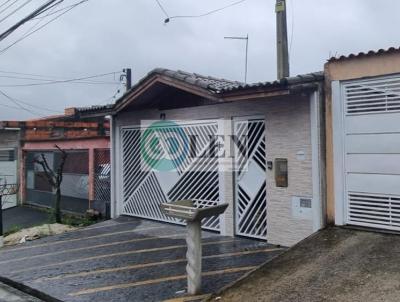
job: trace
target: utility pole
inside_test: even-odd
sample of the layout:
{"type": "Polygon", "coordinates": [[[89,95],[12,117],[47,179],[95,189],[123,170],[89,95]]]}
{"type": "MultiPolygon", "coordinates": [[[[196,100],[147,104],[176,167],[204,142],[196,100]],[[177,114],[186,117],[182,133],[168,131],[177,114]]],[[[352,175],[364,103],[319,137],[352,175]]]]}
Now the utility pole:
{"type": "Polygon", "coordinates": [[[125,68],[127,69],[123,69],[124,74],[121,77],[121,81],[122,79],[122,78],[126,78],[126,91],[129,91],[131,89],[132,85],[132,73],[131,68],[125,68]]]}
{"type": "Polygon", "coordinates": [[[288,45],[287,24],[286,0],[276,0],[277,36],[277,72],[278,80],[290,76],[289,57],[288,45]]]}
{"type": "Polygon", "coordinates": [[[2,195],[0,195],[0,248],[4,246],[3,224],[3,217],[2,200],[2,195]]]}
{"type": "Polygon", "coordinates": [[[247,33],[246,37],[224,37],[224,39],[240,40],[244,40],[246,41],[246,45],[245,64],[245,71],[244,82],[247,83],[248,64],[248,53],[249,37],[247,33]]]}

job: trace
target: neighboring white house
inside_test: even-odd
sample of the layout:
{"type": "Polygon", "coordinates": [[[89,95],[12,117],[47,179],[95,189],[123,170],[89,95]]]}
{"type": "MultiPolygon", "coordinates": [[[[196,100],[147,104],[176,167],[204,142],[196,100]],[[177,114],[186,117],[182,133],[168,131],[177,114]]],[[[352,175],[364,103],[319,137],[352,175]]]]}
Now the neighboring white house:
{"type": "Polygon", "coordinates": [[[371,51],[367,53],[354,54],[331,59],[326,66],[327,98],[327,139],[328,213],[329,221],[338,225],[349,225],[396,231],[400,231],[400,48],[392,48],[387,50],[371,51]]]}
{"type": "MultiPolygon", "coordinates": [[[[317,73],[283,79],[279,81],[249,85],[180,71],[157,69],[151,72],[112,106],[98,107],[86,110],[85,114],[110,114],[112,118],[112,216],[127,215],[175,223],[179,223],[164,216],[159,207],[159,203],[191,198],[199,207],[220,203],[229,203],[229,208],[221,218],[204,221],[202,227],[231,236],[236,235],[265,240],[273,244],[291,246],[319,230],[325,225],[324,156],[324,115],[323,73],[317,73]],[[182,160],[184,168],[202,165],[201,172],[191,169],[177,169],[173,171],[144,171],[142,165],[143,158],[141,140],[143,133],[143,121],[172,121],[164,132],[173,131],[187,135],[196,134],[200,146],[198,156],[210,143],[207,138],[217,135],[228,137],[247,130],[248,157],[238,160],[247,167],[242,171],[232,171],[224,168],[236,162],[217,159],[204,163],[199,158],[182,160]]],[[[239,157],[238,153],[232,151],[232,143],[227,142],[222,146],[229,155],[239,157]]],[[[165,146],[169,138],[159,131],[156,143],[165,146]]]]}
{"type": "MultiPolygon", "coordinates": [[[[18,129],[5,129],[0,126],[0,186],[6,184],[19,184],[18,175],[18,157],[20,144],[19,131],[18,129]]],[[[2,208],[6,209],[17,206],[17,195],[12,195],[10,196],[4,196],[2,200],[2,208]]]]}

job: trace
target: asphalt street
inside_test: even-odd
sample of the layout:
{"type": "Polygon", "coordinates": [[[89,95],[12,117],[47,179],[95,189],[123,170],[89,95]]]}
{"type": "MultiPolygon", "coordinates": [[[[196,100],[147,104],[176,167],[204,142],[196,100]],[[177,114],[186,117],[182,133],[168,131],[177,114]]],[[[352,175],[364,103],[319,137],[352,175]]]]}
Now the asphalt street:
{"type": "MultiPolygon", "coordinates": [[[[177,298],[184,296],[186,288],[186,258],[185,227],[133,218],[121,217],[116,220],[112,220],[70,233],[45,238],[16,247],[0,250],[0,275],[63,301],[89,302],[96,301],[160,301],[177,298]]],[[[263,242],[246,239],[225,237],[209,232],[203,232],[203,294],[215,292],[234,281],[266,261],[282,253],[283,249],[263,242]]]]}

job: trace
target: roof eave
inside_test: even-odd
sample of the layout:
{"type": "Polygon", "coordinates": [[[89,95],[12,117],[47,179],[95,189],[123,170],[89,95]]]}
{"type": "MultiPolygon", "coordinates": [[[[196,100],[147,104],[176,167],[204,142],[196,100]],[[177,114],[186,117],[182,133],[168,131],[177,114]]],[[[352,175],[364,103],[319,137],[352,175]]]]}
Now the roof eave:
{"type": "Polygon", "coordinates": [[[135,99],[139,97],[153,85],[157,83],[161,83],[171,87],[174,87],[187,92],[197,95],[216,102],[222,101],[217,92],[199,87],[193,84],[190,84],[184,81],[164,75],[156,74],[150,74],[147,78],[143,80],[134,87],[128,92],[121,97],[120,99],[116,101],[114,108],[114,114],[119,112],[135,101],[135,99]]]}

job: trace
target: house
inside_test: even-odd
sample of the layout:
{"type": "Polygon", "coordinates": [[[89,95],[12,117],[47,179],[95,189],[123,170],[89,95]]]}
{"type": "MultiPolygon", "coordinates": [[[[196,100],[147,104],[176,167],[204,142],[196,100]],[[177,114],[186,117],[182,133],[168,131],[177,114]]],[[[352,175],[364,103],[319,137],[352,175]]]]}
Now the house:
{"type": "Polygon", "coordinates": [[[326,86],[327,170],[327,207],[328,221],[337,225],[349,225],[395,231],[400,231],[400,49],[396,48],[349,55],[331,59],[325,66],[326,86]]]}
{"type": "Polygon", "coordinates": [[[89,117],[111,115],[112,177],[112,217],[127,215],[174,223],[180,222],[167,217],[160,211],[159,205],[164,202],[186,199],[194,200],[199,207],[221,203],[229,203],[229,208],[220,218],[203,221],[203,228],[231,236],[240,236],[265,240],[273,244],[291,246],[325,226],[324,113],[324,74],[320,72],[286,78],[278,81],[247,85],[242,83],[178,71],[156,68],[134,86],[112,106],[99,106],[93,109],[87,108],[82,114],[89,117]],[[194,156],[176,157],[176,149],[184,147],[196,143],[195,151],[181,151],[194,156]],[[217,148],[222,149],[222,157],[208,156],[206,150],[217,148]],[[242,136],[246,138],[242,141],[232,141],[226,138],[242,136]],[[223,142],[215,143],[214,137],[223,137],[223,142]],[[156,160],[145,152],[153,152],[156,160]],[[178,137],[173,139],[169,136],[172,132],[178,137]],[[153,139],[149,144],[144,137],[153,139]],[[169,165],[175,169],[163,169],[169,165]]]}
{"type": "Polygon", "coordinates": [[[54,200],[53,189],[45,178],[44,172],[40,165],[35,164],[35,159],[45,157],[51,169],[56,169],[59,165],[61,158],[56,146],[66,151],[68,156],[64,166],[64,172],[61,190],[62,194],[61,206],[64,211],[83,214],[89,209],[96,209],[106,215],[106,203],[109,203],[110,183],[109,171],[110,167],[109,142],[109,120],[102,118],[81,120],[79,112],[76,108],[67,108],[64,115],[58,116],[52,116],[36,120],[22,121],[2,121],[2,128],[9,129],[18,129],[20,141],[19,155],[19,171],[20,197],[21,203],[45,207],[52,207],[54,200]]]}
{"type": "MultiPolygon", "coordinates": [[[[0,128],[0,185],[5,184],[18,184],[18,168],[19,170],[18,152],[20,145],[20,134],[19,129],[11,128],[0,128]]],[[[2,202],[2,208],[5,209],[15,207],[18,202],[18,198],[14,195],[9,196],[4,196],[2,202]]]]}

